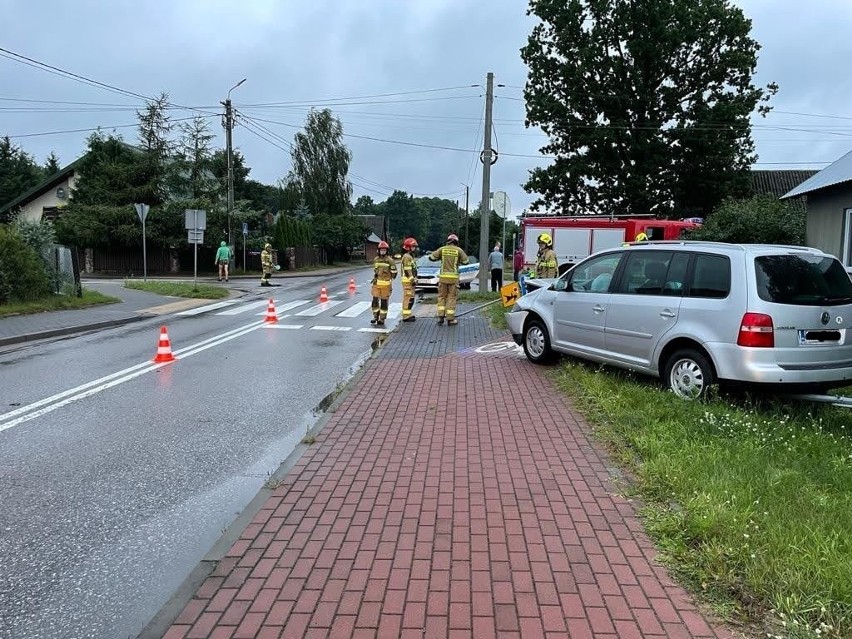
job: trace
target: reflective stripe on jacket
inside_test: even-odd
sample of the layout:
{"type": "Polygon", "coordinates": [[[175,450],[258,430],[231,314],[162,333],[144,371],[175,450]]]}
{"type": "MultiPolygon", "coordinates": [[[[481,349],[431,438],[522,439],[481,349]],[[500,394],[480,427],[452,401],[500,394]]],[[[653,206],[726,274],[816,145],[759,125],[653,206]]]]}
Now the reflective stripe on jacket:
{"type": "Polygon", "coordinates": [[[390,256],[377,256],[374,260],[374,274],[376,286],[391,286],[391,280],[395,278],[397,274],[397,268],[395,263],[390,256]]]}
{"type": "Polygon", "coordinates": [[[430,261],[441,261],[441,267],[439,275],[439,279],[445,283],[459,282],[459,266],[468,264],[468,257],[462,249],[452,244],[448,244],[438,249],[429,255],[430,261]]]}
{"type": "Polygon", "coordinates": [[[415,280],[417,275],[417,268],[416,261],[410,253],[405,253],[402,257],[401,261],[402,271],[401,281],[404,283],[409,283],[415,280]]]}
{"type": "Polygon", "coordinates": [[[542,278],[553,278],[558,276],[558,264],[556,254],[554,250],[547,247],[544,251],[539,252],[535,268],[537,277],[542,278]]]}

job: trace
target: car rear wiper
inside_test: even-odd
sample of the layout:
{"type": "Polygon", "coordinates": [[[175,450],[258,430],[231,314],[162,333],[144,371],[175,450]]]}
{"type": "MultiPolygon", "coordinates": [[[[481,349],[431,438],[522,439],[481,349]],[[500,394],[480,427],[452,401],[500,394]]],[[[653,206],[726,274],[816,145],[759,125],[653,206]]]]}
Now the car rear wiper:
{"type": "Polygon", "coordinates": [[[824,303],[835,302],[843,302],[847,303],[852,302],[852,296],[846,295],[826,295],[820,300],[824,303]]]}

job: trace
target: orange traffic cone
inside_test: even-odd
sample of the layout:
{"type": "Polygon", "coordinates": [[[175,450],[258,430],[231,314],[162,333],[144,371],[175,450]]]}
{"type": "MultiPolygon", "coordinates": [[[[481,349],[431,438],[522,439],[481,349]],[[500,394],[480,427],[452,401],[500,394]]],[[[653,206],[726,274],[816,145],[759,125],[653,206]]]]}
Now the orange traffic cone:
{"type": "Polygon", "coordinates": [[[265,316],[264,323],[277,323],[278,321],[276,310],[274,304],[274,300],[270,298],[265,316]]]}
{"type": "Polygon", "coordinates": [[[165,363],[175,361],[176,359],[172,352],[166,327],[164,325],[161,329],[158,344],[157,354],[153,360],[154,363],[165,363]]]}
{"type": "Polygon", "coordinates": [[[349,292],[353,292],[356,290],[356,286],[355,282],[354,277],[350,277],[348,288],[349,292]]]}
{"type": "Polygon", "coordinates": [[[321,287],[320,296],[320,300],[319,298],[320,303],[324,303],[329,301],[327,291],[325,286],[321,287]]]}

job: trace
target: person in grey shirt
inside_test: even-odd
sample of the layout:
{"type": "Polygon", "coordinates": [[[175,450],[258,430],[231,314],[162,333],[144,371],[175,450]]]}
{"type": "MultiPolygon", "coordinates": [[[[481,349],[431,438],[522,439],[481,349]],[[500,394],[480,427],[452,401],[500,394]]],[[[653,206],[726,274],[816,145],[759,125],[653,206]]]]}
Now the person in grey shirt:
{"type": "Polygon", "coordinates": [[[503,283],[504,256],[500,249],[501,248],[498,242],[494,247],[493,251],[489,254],[488,261],[491,274],[491,291],[496,292],[502,287],[503,283]]]}

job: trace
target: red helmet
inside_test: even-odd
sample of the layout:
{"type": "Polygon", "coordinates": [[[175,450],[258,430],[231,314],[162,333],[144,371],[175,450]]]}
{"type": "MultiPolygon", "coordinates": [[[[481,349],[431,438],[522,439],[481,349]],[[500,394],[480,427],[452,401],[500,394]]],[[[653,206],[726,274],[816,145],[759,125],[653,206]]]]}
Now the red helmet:
{"type": "Polygon", "coordinates": [[[417,240],[412,237],[405,239],[402,244],[403,249],[411,251],[414,248],[418,247],[417,240]]]}
{"type": "Polygon", "coordinates": [[[389,249],[389,247],[388,243],[382,240],[383,241],[380,241],[378,245],[378,249],[385,249],[385,250],[389,249]]]}
{"type": "Polygon", "coordinates": [[[458,242],[459,240],[458,236],[456,234],[452,233],[448,235],[447,240],[449,242],[458,242]]]}

